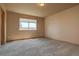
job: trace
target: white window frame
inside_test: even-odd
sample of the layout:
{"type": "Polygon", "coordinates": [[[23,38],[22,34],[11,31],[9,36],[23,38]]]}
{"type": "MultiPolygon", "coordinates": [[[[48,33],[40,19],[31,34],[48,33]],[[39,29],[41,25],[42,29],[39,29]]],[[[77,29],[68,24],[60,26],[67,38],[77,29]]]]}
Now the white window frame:
{"type": "Polygon", "coordinates": [[[37,20],[35,19],[31,19],[23,18],[19,18],[19,30],[37,30],[37,20]],[[22,20],[23,21],[28,22],[28,27],[27,28],[23,28],[21,25],[22,20]],[[31,23],[35,23],[36,24],[34,29],[34,27],[30,27],[29,24],[31,23]]]}

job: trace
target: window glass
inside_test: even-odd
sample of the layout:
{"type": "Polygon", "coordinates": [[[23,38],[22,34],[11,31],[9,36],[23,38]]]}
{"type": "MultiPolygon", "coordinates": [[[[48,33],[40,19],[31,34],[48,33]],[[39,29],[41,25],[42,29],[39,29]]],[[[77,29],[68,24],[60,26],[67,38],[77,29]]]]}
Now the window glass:
{"type": "Polygon", "coordinates": [[[37,21],[36,20],[28,19],[20,18],[20,27],[19,25],[21,31],[22,30],[36,30],[37,28],[37,21]]]}

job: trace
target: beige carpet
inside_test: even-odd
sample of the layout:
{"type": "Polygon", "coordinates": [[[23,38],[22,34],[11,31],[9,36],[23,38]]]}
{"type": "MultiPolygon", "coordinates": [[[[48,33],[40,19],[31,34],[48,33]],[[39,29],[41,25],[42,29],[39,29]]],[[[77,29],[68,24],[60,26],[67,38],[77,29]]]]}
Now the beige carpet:
{"type": "Polygon", "coordinates": [[[1,55],[4,56],[79,56],[79,46],[77,45],[72,44],[68,43],[55,40],[48,39],[44,38],[36,38],[36,39],[22,40],[15,41],[8,43],[7,44],[2,46],[1,48],[0,46],[0,57],[1,55]]]}

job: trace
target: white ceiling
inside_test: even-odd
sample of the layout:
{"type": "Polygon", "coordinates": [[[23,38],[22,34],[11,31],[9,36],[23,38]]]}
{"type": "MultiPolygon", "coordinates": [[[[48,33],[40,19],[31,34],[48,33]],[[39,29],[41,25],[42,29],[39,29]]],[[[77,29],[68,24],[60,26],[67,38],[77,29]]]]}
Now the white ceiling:
{"type": "Polygon", "coordinates": [[[46,3],[45,6],[42,7],[40,6],[36,3],[8,3],[6,4],[5,5],[6,9],[9,11],[20,13],[25,14],[36,16],[43,17],[45,17],[49,15],[54,14],[56,13],[64,10],[72,7],[77,5],[79,4],[74,4],[60,3],[46,3]]]}

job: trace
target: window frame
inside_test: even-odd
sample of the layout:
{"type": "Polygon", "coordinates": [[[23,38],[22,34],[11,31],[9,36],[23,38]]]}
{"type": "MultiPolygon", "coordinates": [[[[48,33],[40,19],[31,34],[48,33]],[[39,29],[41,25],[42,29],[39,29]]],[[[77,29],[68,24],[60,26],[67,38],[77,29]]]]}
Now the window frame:
{"type": "Polygon", "coordinates": [[[37,30],[37,20],[36,19],[32,19],[24,18],[19,18],[19,30],[23,31],[26,30],[35,30],[33,31],[37,30]],[[21,21],[25,21],[27,20],[28,26],[29,27],[25,29],[21,27],[21,21]],[[35,29],[31,29],[34,27],[30,27],[29,24],[29,23],[35,23],[36,25],[35,29]],[[34,22],[30,22],[33,20],[34,20],[34,22]],[[22,19],[23,19],[24,20],[22,20],[22,19]]]}

